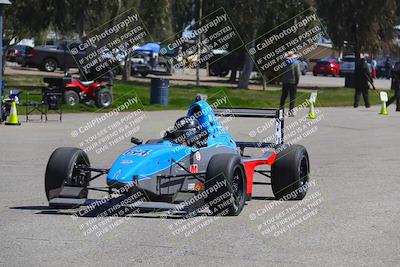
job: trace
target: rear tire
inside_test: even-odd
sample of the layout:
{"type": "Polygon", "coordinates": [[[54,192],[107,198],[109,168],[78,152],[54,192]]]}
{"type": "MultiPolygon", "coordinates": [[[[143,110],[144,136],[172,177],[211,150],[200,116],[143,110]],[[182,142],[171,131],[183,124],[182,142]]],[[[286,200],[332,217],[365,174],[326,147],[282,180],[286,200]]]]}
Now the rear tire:
{"type": "Polygon", "coordinates": [[[211,158],[207,168],[206,177],[205,190],[209,193],[205,200],[205,202],[209,207],[213,215],[232,216],[236,216],[240,214],[245,204],[246,182],[246,177],[244,168],[238,155],[234,154],[217,154],[211,158]],[[214,191],[209,190],[212,188],[218,188],[214,191]]]}
{"type": "Polygon", "coordinates": [[[80,100],[78,93],[72,90],[68,90],[64,92],[64,99],[65,103],[69,106],[75,106],[79,104],[80,100]]]}
{"type": "Polygon", "coordinates": [[[77,186],[83,188],[78,198],[87,198],[88,191],[86,187],[91,176],[90,172],[83,173],[74,167],[78,165],[86,167],[90,167],[90,163],[87,154],[81,149],[69,147],[60,147],[55,150],[50,157],[46,168],[45,179],[45,190],[47,199],[50,200],[54,198],[58,198],[64,186],[77,186]]]}
{"type": "Polygon", "coordinates": [[[272,190],[276,198],[280,199],[286,196],[286,198],[300,200],[304,198],[307,192],[309,177],[309,158],[305,147],[298,145],[291,145],[279,152],[276,160],[271,167],[271,178],[272,190]]]}
{"type": "Polygon", "coordinates": [[[44,60],[42,64],[42,69],[48,72],[54,72],[57,68],[57,61],[55,59],[51,58],[48,58],[44,60]]]}
{"type": "Polygon", "coordinates": [[[101,108],[107,108],[111,106],[112,104],[112,92],[111,90],[106,88],[102,88],[97,91],[95,97],[95,101],[96,107],[101,108]]]}

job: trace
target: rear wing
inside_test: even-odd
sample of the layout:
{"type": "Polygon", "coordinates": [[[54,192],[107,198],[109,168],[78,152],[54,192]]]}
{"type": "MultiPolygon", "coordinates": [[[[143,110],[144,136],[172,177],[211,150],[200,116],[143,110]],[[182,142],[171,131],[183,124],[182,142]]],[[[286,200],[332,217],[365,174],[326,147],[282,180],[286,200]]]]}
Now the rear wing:
{"type": "Polygon", "coordinates": [[[257,118],[263,118],[267,119],[270,118],[275,119],[275,143],[251,142],[236,142],[237,146],[239,146],[242,150],[246,147],[264,147],[272,147],[274,148],[284,143],[284,114],[283,109],[272,109],[250,108],[221,108],[213,110],[216,116],[229,117],[257,118]]]}

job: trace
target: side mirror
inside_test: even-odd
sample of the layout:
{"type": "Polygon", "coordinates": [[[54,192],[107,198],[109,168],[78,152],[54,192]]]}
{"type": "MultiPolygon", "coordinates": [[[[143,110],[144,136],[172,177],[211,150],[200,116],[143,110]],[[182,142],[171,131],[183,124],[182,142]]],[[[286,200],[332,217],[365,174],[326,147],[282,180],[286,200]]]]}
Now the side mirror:
{"type": "Polygon", "coordinates": [[[131,138],[131,143],[138,145],[141,145],[143,142],[141,139],[134,137],[131,138]]]}

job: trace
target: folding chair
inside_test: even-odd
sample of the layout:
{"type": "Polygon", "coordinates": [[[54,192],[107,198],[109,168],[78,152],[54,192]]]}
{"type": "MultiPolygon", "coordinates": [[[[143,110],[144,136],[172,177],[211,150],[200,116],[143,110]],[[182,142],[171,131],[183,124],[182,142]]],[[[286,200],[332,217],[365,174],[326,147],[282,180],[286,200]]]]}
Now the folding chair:
{"type": "Polygon", "coordinates": [[[45,106],[45,102],[43,100],[43,92],[39,93],[40,92],[27,92],[26,97],[26,101],[23,105],[25,106],[26,115],[26,122],[30,121],[34,121],[36,119],[29,119],[29,115],[32,115],[33,111],[38,111],[40,115],[40,121],[43,121],[43,116],[46,116],[45,106]],[[35,96],[40,96],[40,101],[33,101],[31,98],[35,96]]]}
{"type": "Polygon", "coordinates": [[[44,108],[45,106],[44,112],[45,110],[45,120],[47,123],[48,119],[48,111],[51,110],[55,112],[55,113],[59,115],[59,121],[62,122],[62,99],[63,95],[62,90],[53,89],[49,89],[47,88],[43,90],[44,108]]]}

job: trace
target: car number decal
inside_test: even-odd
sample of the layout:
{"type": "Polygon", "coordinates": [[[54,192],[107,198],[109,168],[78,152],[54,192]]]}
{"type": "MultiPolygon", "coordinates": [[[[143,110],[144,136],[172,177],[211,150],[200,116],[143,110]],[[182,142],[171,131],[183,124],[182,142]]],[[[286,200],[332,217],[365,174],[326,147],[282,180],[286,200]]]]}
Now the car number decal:
{"type": "Polygon", "coordinates": [[[201,156],[200,152],[197,151],[195,154],[195,158],[198,162],[199,161],[201,160],[201,156]]]}

